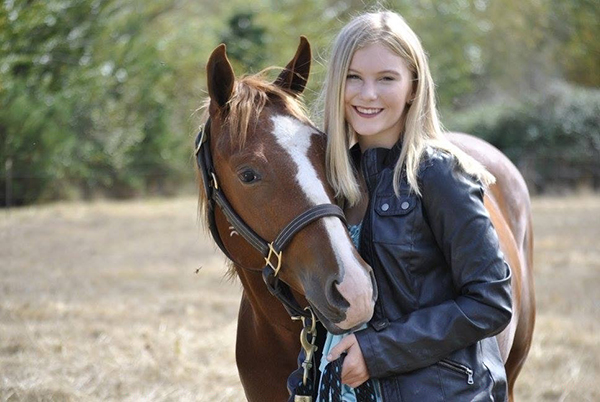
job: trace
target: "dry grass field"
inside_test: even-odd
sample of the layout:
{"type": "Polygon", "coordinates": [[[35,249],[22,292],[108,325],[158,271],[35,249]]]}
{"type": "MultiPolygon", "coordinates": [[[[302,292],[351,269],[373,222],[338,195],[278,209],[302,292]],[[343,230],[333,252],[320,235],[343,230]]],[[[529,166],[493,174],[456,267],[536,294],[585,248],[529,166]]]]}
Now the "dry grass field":
{"type": "MultiPolygon", "coordinates": [[[[241,291],[239,283],[224,279],[224,260],[197,225],[195,199],[180,199],[82,204],[64,204],[0,211],[0,401],[244,401],[234,362],[234,348],[238,302],[241,291]]],[[[539,198],[534,200],[536,282],[538,305],[538,318],[533,348],[518,385],[518,401],[600,401],[600,195],[562,198],[539,198]]]]}

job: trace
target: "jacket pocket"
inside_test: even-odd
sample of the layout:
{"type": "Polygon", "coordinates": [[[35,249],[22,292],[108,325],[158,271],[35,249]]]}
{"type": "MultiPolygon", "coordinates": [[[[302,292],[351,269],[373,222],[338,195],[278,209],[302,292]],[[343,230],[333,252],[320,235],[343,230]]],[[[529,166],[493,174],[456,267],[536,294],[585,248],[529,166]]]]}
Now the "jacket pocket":
{"type": "Polygon", "coordinates": [[[441,359],[437,364],[441,367],[454,372],[465,376],[466,381],[469,386],[474,384],[473,374],[473,370],[466,366],[448,359],[441,359]]]}
{"type": "MultiPolygon", "coordinates": [[[[433,365],[391,377],[396,381],[396,391],[400,394],[400,398],[387,398],[388,394],[384,389],[384,400],[396,402],[400,400],[404,402],[450,402],[444,395],[441,375],[438,374],[439,368],[433,365]]],[[[386,388],[386,384],[382,384],[382,388],[386,388]]]]}
{"type": "Polygon", "coordinates": [[[403,251],[409,251],[411,246],[413,227],[417,210],[417,198],[413,195],[404,195],[397,197],[394,195],[379,195],[374,201],[373,241],[381,243],[400,245],[406,250],[403,251]]]}
{"type": "Polygon", "coordinates": [[[411,212],[415,207],[417,203],[417,198],[413,195],[402,195],[398,197],[395,195],[383,196],[377,196],[377,203],[375,209],[379,216],[405,215],[411,212]]]}

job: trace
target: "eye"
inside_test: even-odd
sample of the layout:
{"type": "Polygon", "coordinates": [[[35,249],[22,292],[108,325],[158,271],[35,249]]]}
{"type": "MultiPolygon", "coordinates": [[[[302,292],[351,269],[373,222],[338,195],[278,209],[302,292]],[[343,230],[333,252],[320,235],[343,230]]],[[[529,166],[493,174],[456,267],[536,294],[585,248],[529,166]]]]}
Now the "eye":
{"type": "Polygon", "coordinates": [[[361,78],[358,75],[354,74],[348,74],[346,78],[348,79],[346,80],[356,80],[361,78]]]}
{"type": "Polygon", "coordinates": [[[395,79],[394,77],[390,76],[385,76],[380,79],[383,81],[394,81],[395,79]]]}
{"type": "Polygon", "coordinates": [[[260,176],[255,172],[251,169],[247,168],[242,171],[238,174],[239,179],[244,183],[246,184],[250,184],[256,182],[260,180],[260,176]]]}

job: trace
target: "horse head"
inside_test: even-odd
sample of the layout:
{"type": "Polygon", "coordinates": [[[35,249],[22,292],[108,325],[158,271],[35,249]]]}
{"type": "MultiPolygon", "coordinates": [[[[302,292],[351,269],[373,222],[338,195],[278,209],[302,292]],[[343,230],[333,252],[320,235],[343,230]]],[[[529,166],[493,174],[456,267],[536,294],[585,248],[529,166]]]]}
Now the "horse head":
{"type": "MultiPolygon", "coordinates": [[[[326,180],[325,161],[326,137],[307,118],[298,98],[304,89],[310,72],[311,54],[309,42],[302,36],[297,53],[273,83],[258,76],[247,76],[237,80],[226,54],[225,45],[221,45],[213,51],[207,64],[207,73],[209,100],[210,151],[219,187],[241,219],[258,235],[268,241],[273,241],[294,218],[317,205],[335,203],[334,192],[326,180]]],[[[328,216],[313,221],[296,233],[284,251],[279,277],[293,289],[304,296],[326,328],[333,333],[340,333],[360,326],[372,317],[377,291],[371,267],[363,261],[353,246],[343,221],[337,217],[328,216]]],[[[233,229],[219,208],[215,208],[216,227],[223,244],[236,266],[259,272],[265,264],[265,258],[233,229]]]]}

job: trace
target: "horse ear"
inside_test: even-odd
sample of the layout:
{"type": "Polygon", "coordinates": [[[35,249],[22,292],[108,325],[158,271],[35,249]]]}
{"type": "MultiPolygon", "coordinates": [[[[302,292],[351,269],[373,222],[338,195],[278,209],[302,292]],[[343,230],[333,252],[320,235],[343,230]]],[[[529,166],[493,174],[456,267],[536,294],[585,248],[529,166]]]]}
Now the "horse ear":
{"type": "Polygon", "coordinates": [[[299,45],[295,55],[275,81],[274,84],[295,95],[297,95],[303,92],[307,83],[310,72],[311,60],[311,50],[309,42],[305,36],[301,36],[299,45]]]}
{"type": "Polygon", "coordinates": [[[226,48],[225,44],[222,44],[213,50],[206,66],[208,90],[211,101],[212,102],[221,109],[225,107],[233,92],[235,77],[232,67],[226,55],[226,48]]]}

